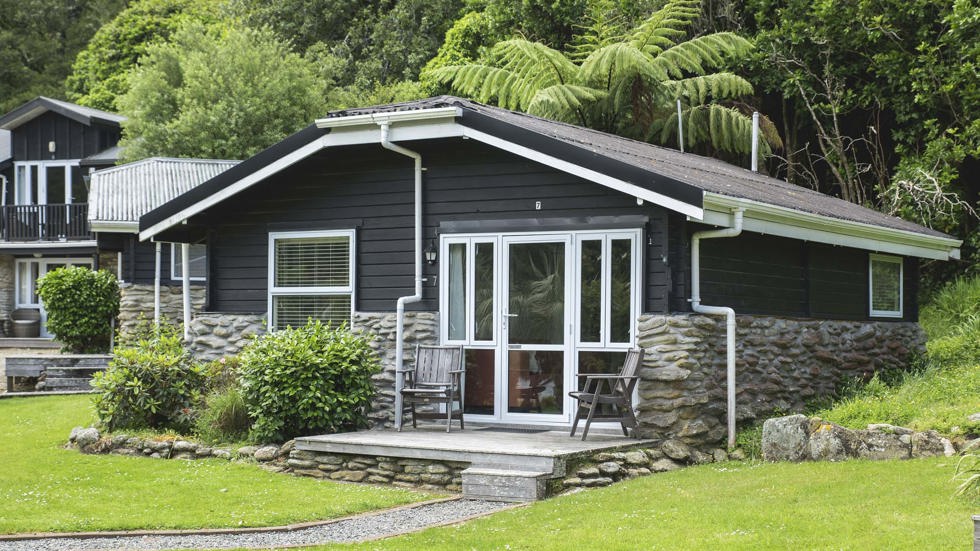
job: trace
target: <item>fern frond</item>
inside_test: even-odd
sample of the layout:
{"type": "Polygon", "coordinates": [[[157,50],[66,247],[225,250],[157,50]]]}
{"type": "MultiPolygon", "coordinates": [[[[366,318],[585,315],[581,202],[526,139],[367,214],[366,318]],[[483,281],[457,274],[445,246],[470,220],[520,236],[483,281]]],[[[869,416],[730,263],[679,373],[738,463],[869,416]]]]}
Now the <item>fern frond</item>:
{"type": "Polygon", "coordinates": [[[723,32],[698,37],[676,45],[664,51],[653,60],[654,64],[667,74],[674,78],[682,78],[685,73],[698,75],[704,74],[710,69],[720,67],[728,59],[749,54],[753,47],[749,41],[733,33],[723,32]]]}
{"type": "Polygon", "coordinates": [[[732,73],[720,72],[673,81],[663,83],[674,99],[684,99],[688,105],[695,105],[705,103],[714,100],[734,99],[755,93],[752,86],[746,79],[732,73]]]}
{"type": "Polygon", "coordinates": [[[596,50],[608,45],[625,40],[622,15],[617,12],[615,3],[611,0],[590,0],[588,3],[586,17],[588,25],[575,25],[576,32],[571,45],[568,56],[573,62],[580,63],[596,50]]]}
{"type": "Polygon", "coordinates": [[[582,86],[570,85],[556,85],[538,91],[528,108],[529,113],[546,118],[573,123],[583,124],[589,121],[583,121],[581,114],[593,103],[608,96],[606,91],[582,86]]]}
{"type": "MultiPolygon", "coordinates": [[[[707,144],[716,149],[743,154],[751,154],[751,116],[747,116],[736,109],[716,104],[707,104],[684,109],[682,113],[685,147],[692,148],[699,144],[707,144]]],[[[676,113],[667,118],[655,128],[659,133],[660,143],[667,144],[676,141],[677,117],[676,113]]],[[[769,156],[772,151],[769,142],[763,138],[760,142],[760,155],[764,157],[769,156]]]]}
{"type": "Polygon", "coordinates": [[[499,67],[509,71],[539,89],[556,84],[567,84],[573,81],[578,71],[578,67],[562,53],[543,44],[522,39],[513,39],[497,43],[493,48],[493,56],[500,61],[499,67]]]}
{"type": "Polygon", "coordinates": [[[616,81],[624,79],[631,81],[636,77],[657,81],[665,80],[667,76],[659,66],[653,64],[648,56],[628,43],[623,42],[609,45],[598,50],[588,57],[582,64],[580,70],[580,78],[582,82],[595,86],[610,88],[616,81]]]}
{"type": "Polygon", "coordinates": [[[689,27],[700,16],[700,0],[674,0],[669,2],[662,8],[652,14],[634,30],[629,42],[638,49],[653,56],[657,55],[662,51],[672,47],[676,44],[676,40],[685,36],[689,27]]]}
{"type": "Polygon", "coordinates": [[[524,98],[521,93],[527,86],[520,82],[518,77],[509,71],[495,67],[477,64],[458,66],[447,66],[431,71],[431,77],[440,83],[450,85],[454,90],[462,95],[489,104],[495,97],[499,106],[509,109],[523,109],[531,102],[531,97],[524,98]]]}

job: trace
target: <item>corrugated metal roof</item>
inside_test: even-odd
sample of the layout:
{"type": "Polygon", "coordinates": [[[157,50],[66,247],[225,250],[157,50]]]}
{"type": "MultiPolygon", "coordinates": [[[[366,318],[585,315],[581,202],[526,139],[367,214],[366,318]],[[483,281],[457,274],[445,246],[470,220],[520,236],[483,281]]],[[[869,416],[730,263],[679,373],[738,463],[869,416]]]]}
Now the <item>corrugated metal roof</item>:
{"type": "Polygon", "coordinates": [[[134,234],[140,216],[227,170],[240,162],[235,160],[215,160],[168,158],[150,158],[92,173],[89,201],[89,220],[94,225],[101,223],[132,223],[134,234]]]}

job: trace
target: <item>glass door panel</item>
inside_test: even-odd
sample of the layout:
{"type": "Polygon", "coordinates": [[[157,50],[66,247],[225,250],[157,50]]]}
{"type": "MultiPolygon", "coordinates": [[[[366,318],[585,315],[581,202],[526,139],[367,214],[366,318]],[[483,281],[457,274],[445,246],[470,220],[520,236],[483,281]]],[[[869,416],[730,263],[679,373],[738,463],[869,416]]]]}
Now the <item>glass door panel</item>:
{"type": "Polygon", "coordinates": [[[482,349],[466,348],[465,353],[465,366],[466,372],[464,388],[464,414],[494,415],[496,388],[496,351],[492,349],[482,349]]]}
{"type": "Polygon", "coordinates": [[[566,264],[569,239],[540,239],[516,237],[506,240],[507,280],[505,284],[506,294],[503,326],[506,355],[504,417],[525,415],[560,416],[566,413],[565,400],[567,373],[567,350],[568,318],[566,310],[568,285],[566,264]]]}

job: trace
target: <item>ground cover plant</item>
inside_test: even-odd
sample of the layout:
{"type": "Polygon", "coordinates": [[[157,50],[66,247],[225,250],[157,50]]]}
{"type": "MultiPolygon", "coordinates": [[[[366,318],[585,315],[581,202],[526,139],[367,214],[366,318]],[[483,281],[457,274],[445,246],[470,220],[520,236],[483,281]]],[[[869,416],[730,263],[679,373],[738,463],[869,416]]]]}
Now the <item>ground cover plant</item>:
{"type": "Polygon", "coordinates": [[[608,550],[663,549],[936,549],[967,548],[972,540],[971,514],[976,506],[953,497],[955,458],[893,462],[791,463],[730,462],[700,466],[641,478],[598,489],[562,496],[460,525],[426,530],[420,533],[353,546],[322,546],[314,549],[355,549],[416,550],[456,549],[563,550],[577,547],[608,550]]]}
{"type": "Polygon", "coordinates": [[[72,427],[93,419],[89,396],[49,396],[0,400],[0,430],[5,436],[5,444],[0,447],[0,464],[5,469],[0,479],[0,533],[168,528],[263,526],[331,518],[418,501],[432,496],[398,489],[335,483],[268,472],[254,465],[214,459],[193,461],[152,459],[109,455],[86,455],[62,448],[72,427]]]}

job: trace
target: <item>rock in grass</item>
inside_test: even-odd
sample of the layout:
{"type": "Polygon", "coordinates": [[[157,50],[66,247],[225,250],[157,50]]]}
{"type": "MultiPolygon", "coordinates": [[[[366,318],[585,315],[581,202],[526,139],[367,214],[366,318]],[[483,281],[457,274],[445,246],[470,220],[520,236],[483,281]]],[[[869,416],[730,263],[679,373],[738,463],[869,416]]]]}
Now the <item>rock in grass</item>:
{"type": "Polygon", "coordinates": [[[253,457],[255,452],[258,450],[258,446],[244,446],[237,449],[237,454],[241,457],[253,457]]]}
{"type": "Polygon", "coordinates": [[[98,430],[94,428],[85,428],[75,433],[75,444],[80,448],[85,448],[98,442],[101,436],[98,430]]]}
{"type": "Polygon", "coordinates": [[[763,458],[767,461],[804,461],[808,455],[808,437],[810,421],[806,416],[797,414],[788,416],[768,419],[764,422],[761,445],[763,458]]]}
{"type": "Polygon", "coordinates": [[[262,446],[255,451],[253,455],[256,460],[262,462],[266,462],[274,460],[277,457],[279,450],[278,446],[270,445],[268,446],[262,446]]]}
{"type": "Polygon", "coordinates": [[[670,459],[666,458],[662,458],[653,462],[650,467],[650,471],[655,473],[673,471],[681,468],[683,466],[670,459]]]}
{"type": "Polygon", "coordinates": [[[691,448],[681,441],[675,439],[671,439],[664,442],[660,450],[668,457],[674,460],[681,461],[687,461],[691,456],[691,448]]]}

